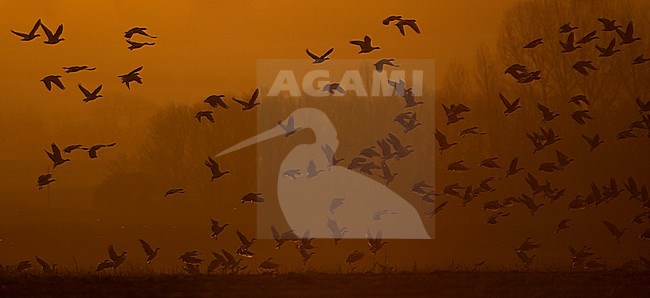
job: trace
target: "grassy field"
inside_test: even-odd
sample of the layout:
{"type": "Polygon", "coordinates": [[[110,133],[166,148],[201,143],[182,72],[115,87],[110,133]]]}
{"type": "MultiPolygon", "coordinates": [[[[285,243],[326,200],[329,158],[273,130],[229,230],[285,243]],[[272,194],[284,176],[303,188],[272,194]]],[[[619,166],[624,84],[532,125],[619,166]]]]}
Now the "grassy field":
{"type": "Polygon", "coordinates": [[[650,297],[650,274],[645,272],[457,272],[440,271],[431,273],[359,274],[286,274],[189,276],[185,275],[119,276],[99,276],[95,275],[58,277],[32,276],[0,277],[0,297],[48,297],[55,296],[100,297],[155,296],[170,297],[267,296],[315,296],[394,297],[398,296],[471,297],[650,297]]]}

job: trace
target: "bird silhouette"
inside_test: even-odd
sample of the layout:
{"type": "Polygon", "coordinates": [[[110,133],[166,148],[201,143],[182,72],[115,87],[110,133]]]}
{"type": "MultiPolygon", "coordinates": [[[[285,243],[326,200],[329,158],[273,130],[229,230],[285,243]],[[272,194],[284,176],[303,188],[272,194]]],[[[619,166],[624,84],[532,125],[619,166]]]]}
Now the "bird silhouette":
{"type": "Polygon", "coordinates": [[[537,109],[541,111],[543,115],[542,122],[548,122],[554,119],[559,116],[559,114],[555,112],[543,104],[537,103],[537,109]]]}
{"type": "Polygon", "coordinates": [[[599,69],[594,66],[593,67],[592,61],[577,61],[573,66],[573,68],[581,74],[588,77],[589,73],[587,69],[595,70],[599,69]]]}
{"type": "Polygon", "coordinates": [[[204,101],[204,103],[208,103],[212,108],[216,108],[221,107],[225,109],[229,109],[229,106],[222,99],[226,96],[222,94],[223,95],[211,95],[207,97],[204,101]]]}
{"type": "Polygon", "coordinates": [[[210,236],[211,239],[217,240],[218,235],[224,231],[224,229],[230,224],[224,224],[221,226],[219,226],[219,222],[218,221],[213,219],[210,216],[211,225],[211,229],[212,233],[210,236]]]}
{"type": "Polygon", "coordinates": [[[388,58],[390,59],[382,59],[378,61],[374,64],[375,70],[380,73],[382,73],[385,66],[389,66],[398,67],[400,66],[393,63],[394,59],[392,58],[388,58]]]}
{"type": "Polygon", "coordinates": [[[81,66],[77,66],[63,67],[66,73],[73,73],[85,70],[88,71],[93,71],[97,69],[95,68],[91,68],[85,65],[81,66]]]}
{"type": "Polygon", "coordinates": [[[568,219],[563,219],[557,224],[556,229],[556,234],[557,234],[561,231],[567,229],[572,226],[570,226],[568,223],[571,221],[568,219]]]}
{"type": "Polygon", "coordinates": [[[272,235],[276,243],[275,249],[279,249],[284,243],[288,242],[292,242],[299,241],[299,237],[295,234],[293,230],[286,231],[281,234],[280,234],[273,224],[271,227],[272,235]]]}
{"type": "Polygon", "coordinates": [[[391,22],[396,21],[402,20],[402,16],[395,15],[391,15],[383,20],[382,23],[384,25],[390,25],[391,22]]]}
{"type": "Polygon", "coordinates": [[[283,124],[282,121],[279,121],[278,123],[281,128],[285,131],[285,137],[287,137],[295,133],[302,128],[300,127],[295,127],[295,123],[293,115],[287,119],[287,124],[283,124]]]}
{"type": "Polygon", "coordinates": [[[211,122],[214,123],[213,112],[208,110],[209,111],[200,111],[195,114],[195,118],[199,121],[197,122],[201,122],[202,118],[205,118],[211,122]]]}
{"type": "Polygon", "coordinates": [[[620,244],[620,239],[623,235],[627,228],[620,229],[615,225],[612,223],[608,221],[603,221],[603,223],[611,234],[614,236],[617,243],[620,244]]]}
{"type": "Polygon", "coordinates": [[[585,139],[590,146],[590,151],[592,151],[596,149],[600,144],[604,143],[600,138],[599,134],[597,134],[592,137],[590,137],[584,134],[582,134],[583,139],[585,139]]]}
{"type": "Polygon", "coordinates": [[[140,66],[127,74],[118,76],[127,87],[129,90],[130,88],[130,83],[132,82],[136,82],[139,84],[143,84],[142,79],[139,72],[143,69],[143,66],[140,66]]]}
{"type": "Polygon", "coordinates": [[[145,36],[151,38],[158,38],[155,36],[150,35],[146,32],[147,28],[145,27],[134,27],[125,32],[125,33],[124,37],[128,39],[132,38],[134,36],[133,35],[137,34],[145,36]]]}
{"type": "Polygon", "coordinates": [[[128,49],[131,50],[137,49],[141,48],[145,46],[153,46],[156,44],[152,42],[138,42],[130,40],[126,40],[126,41],[129,45],[128,49]]]}
{"type": "Polygon", "coordinates": [[[589,119],[593,120],[594,118],[589,114],[589,110],[580,110],[578,111],[574,111],[571,116],[578,124],[582,125],[586,124],[585,120],[583,119],[589,119]]]}
{"type": "Polygon", "coordinates": [[[569,102],[579,106],[582,106],[582,102],[583,103],[587,106],[591,105],[588,99],[585,95],[580,94],[572,97],[569,102]]]}
{"type": "Polygon", "coordinates": [[[619,30],[621,29],[616,28],[617,33],[621,39],[620,45],[630,44],[635,42],[641,40],[641,38],[634,37],[634,26],[632,21],[630,21],[627,26],[625,31],[619,30]]]}
{"type": "Polygon", "coordinates": [[[95,88],[93,92],[88,91],[85,87],[82,86],[82,84],[78,84],[79,89],[81,90],[85,97],[82,102],[89,102],[97,99],[103,96],[98,93],[102,90],[102,85],[100,85],[96,88],[95,88]]]}
{"type": "Polygon", "coordinates": [[[520,98],[515,99],[511,104],[506,97],[501,93],[499,93],[499,96],[502,102],[505,107],[505,109],[503,112],[504,115],[507,116],[516,111],[516,110],[522,108],[519,104],[520,100],[520,98]]]}
{"type": "Polygon", "coordinates": [[[138,241],[140,242],[141,246],[145,252],[145,253],[147,256],[146,263],[149,264],[150,264],[152,260],[156,257],[160,248],[152,249],[152,248],[145,240],[139,239],[138,241]]]}
{"type": "Polygon", "coordinates": [[[436,139],[438,143],[440,154],[442,154],[444,150],[446,150],[452,147],[459,144],[455,143],[448,143],[447,138],[443,133],[436,129],[435,136],[436,139]]]}
{"type": "Polygon", "coordinates": [[[562,53],[570,53],[582,47],[583,46],[575,45],[574,40],[575,42],[575,36],[573,32],[572,31],[567,38],[566,42],[560,41],[560,43],[562,47],[563,48],[562,53]]]}
{"type": "Polygon", "coordinates": [[[180,193],[181,194],[185,193],[185,190],[181,188],[175,188],[167,190],[164,196],[166,197],[172,195],[180,193]]]}
{"type": "Polygon", "coordinates": [[[32,28],[30,32],[28,33],[23,33],[12,30],[10,31],[14,34],[20,37],[21,37],[21,41],[30,41],[36,38],[41,36],[42,35],[36,33],[36,32],[41,26],[41,20],[39,19],[32,28]]]}
{"type": "Polygon", "coordinates": [[[614,48],[616,44],[616,39],[612,39],[609,44],[607,48],[599,47],[601,46],[596,45],[596,47],[600,53],[599,57],[609,57],[613,55],[617,52],[619,52],[622,50],[618,49],[614,49],[614,48]]]}
{"type": "Polygon", "coordinates": [[[226,174],[228,174],[231,172],[227,171],[221,172],[219,164],[211,157],[208,157],[208,160],[207,160],[203,163],[210,169],[212,174],[211,181],[215,181],[214,180],[219,178],[226,174]]]}
{"type": "Polygon", "coordinates": [[[634,59],[633,62],[634,65],[639,65],[644,63],[650,61],[650,58],[645,58],[643,54],[634,59]]]}
{"type": "Polygon", "coordinates": [[[342,87],[340,83],[329,83],[324,85],[322,91],[327,92],[332,95],[335,94],[335,91],[339,92],[341,94],[345,94],[345,90],[342,87]]]}
{"type": "Polygon", "coordinates": [[[248,102],[240,100],[237,99],[233,97],[232,99],[241,105],[242,105],[242,111],[250,110],[254,108],[256,106],[261,104],[256,102],[259,94],[259,88],[257,88],[252,95],[250,100],[248,102]]]}
{"type": "Polygon", "coordinates": [[[574,31],[572,30],[580,29],[577,27],[572,27],[570,22],[563,25],[559,28],[559,33],[568,33],[574,31]]]}
{"type": "Polygon", "coordinates": [[[56,85],[56,86],[62,90],[66,89],[60,79],[62,77],[59,75],[50,75],[48,76],[47,76],[41,80],[45,85],[48,91],[52,91],[52,84],[56,85]]]}
{"type": "Polygon", "coordinates": [[[84,146],[81,144],[73,144],[75,145],[70,145],[64,148],[64,152],[69,154],[70,153],[74,151],[75,150],[80,149],[84,146]]]}
{"type": "Polygon", "coordinates": [[[50,265],[49,263],[42,259],[37,256],[35,258],[37,262],[41,267],[43,271],[44,274],[49,275],[56,273],[56,268],[57,264],[50,265]]]}
{"type": "Polygon", "coordinates": [[[63,26],[62,24],[58,26],[57,31],[53,34],[51,30],[48,28],[42,23],[40,25],[47,38],[47,40],[43,43],[53,45],[65,40],[64,38],[60,38],[63,32],[63,26]]]}
{"type": "Polygon", "coordinates": [[[614,31],[618,29],[618,28],[622,28],[622,26],[614,24],[616,23],[616,20],[612,20],[605,18],[599,18],[598,21],[602,23],[604,27],[602,30],[603,31],[614,31]]]}
{"type": "Polygon", "coordinates": [[[113,245],[109,245],[108,249],[108,253],[110,258],[112,262],[111,268],[116,269],[125,261],[127,256],[127,252],[122,252],[119,256],[114,249],[113,245]]]}
{"type": "Polygon", "coordinates": [[[53,168],[55,168],[60,165],[65,163],[66,162],[70,161],[70,159],[64,159],[61,154],[61,152],[58,146],[54,143],[52,143],[51,148],[52,148],[52,152],[45,151],[50,159],[52,160],[53,164],[53,168]]]}
{"type": "Polygon", "coordinates": [[[543,40],[541,37],[530,42],[523,47],[523,48],[528,49],[536,48],[538,46],[542,44],[543,44],[543,40]]]}
{"type": "Polygon", "coordinates": [[[419,34],[421,33],[419,28],[416,23],[416,19],[409,19],[405,20],[403,19],[399,19],[395,25],[396,26],[397,26],[401,34],[401,35],[405,36],[405,31],[404,27],[406,26],[410,27],[413,31],[419,34]]]}
{"type": "Polygon", "coordinates": [[[359,46],[360,48],[359,54],[364,53],[369,53],[373,51],[374,50],[380,49],[380,47],[374,47],[371,45],[372,39],[367,35],[366,34],[363,41],[359,40],[356,40],[350,41],[350,44],[359,46]]]}
{"type": "Polygon", "coordinates": [[[112,147],[116,145],[116,143],[112,143],[108,144],[99,144],[92,146],[89,148],[82,148],[82,150],[85,150],[89,152],[89,157],[94,159],[98,157],[97,155],[97,151],[100,149],[108,147],[112,147]]]}
{"type": "Polygon", "coordinates": [[[56,181],[51,173],[45,173],[47,174],[43,174],[38,177],[37,185],[39,190],[53,182],[56,181]]]}
{"type": "Polygon", "coordinates": [[[320,56],[318,56],[310,52],[309,49],[306,49],[306,53],[314,60],[313,63],[314,64],[319,64],[331,59],[327,57],[333,52],[334,48],[330,48],[327,52],[320,56]]]}
{"type": "Polygon", "coordinates": [[[597,30],[595,30],[587,34],[578,41],[575,43],[580,44],[586,44],[594,40],[599,39],[599,37],[595,34],[597,34],[597,30]]]}
{"type": "Polygon", "coordinates": [[[241,198],[241,202],[242,204],[246,202],[259,203],[263,203],[265,199],[260,196],[263,194],[259,193],[248,193],[241,198]]]}

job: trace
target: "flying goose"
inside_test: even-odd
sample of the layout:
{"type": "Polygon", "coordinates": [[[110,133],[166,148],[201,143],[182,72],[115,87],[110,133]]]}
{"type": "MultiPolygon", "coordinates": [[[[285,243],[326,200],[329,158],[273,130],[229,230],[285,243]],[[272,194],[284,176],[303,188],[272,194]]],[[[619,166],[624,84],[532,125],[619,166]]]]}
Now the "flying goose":
{"type": "Polygon", "coordinates": [[[499,93],[499,96],[502,102],[505,107],[505,109],[503,112],[504,115],[507,116],[512,113],[521,108],[519,104],[520,100],[520,98],[515,99],[511,104],[506,97],[501,93],[499,93]]]}
{"type": "Polygon", "coordinates": [[[212,234],[211,232],[210,238],[217,240],[218,235],[224,231],[224,229],[230,224],[224,224],[221,226],[219,226],[219,222],[218,221],[213,219],[210,217],[211,224],[211,228],[212,234]]]}
{"type": "Polygon", "coordinates": [[[147,255],[146,263],[149,264],[157,255],[160,248],[152,249],[152,247],[145,241],[141,239],[139,239],[141,246],[144,250],[146,255],[147,255]]]}
{"type": "Polygon", "coordinates": [[[48,76],[47,76],[41,80],[45,85],[48,91],[52,91],[52,84],[54,84],[59,88],[62,90],[66,89],[60,79],[62,77],[59,75],[50,75],[48,76]]]}
{"type": "Polygon", "coordinates": [[[360,48],[359,54],[364,53],[369,53],[373,51],[373,50],[380,49],[380,47],[373,47],[371,44],[372,38],[367,35],[366,34],[363,41],[358,40],[354,40],[350,41],[350,44],[359,46],[360,48]]]}
{"type": "Polygon", "coordinates": [[[621,40],[620,45],[630,44],[636,41],[641,40],[641,38],[638,38],[634,37],[634,29],[633,22],[631,21],[627,24],[626,31],[623,31],[617,28],[616,30],[617,34],[621,37],[622,41],[621,40]]]}
{"type": "Polygon", "coordinates": [[[390,59],[382,59],[375,63],[374,65],[375,69],[378,73],[382,73],[385,66],[388,66],[399,67],[399,65],[395,65],[392,61],[396,60],[392,58],[388,58],[390,59]]]}
{"type": "Polygon", "coordinates": [[[53,35],[50,29],[46,27],[43,23],[40,23],[41,27],[46,35],[47,39],[44,43],[54,45],[66,39],[62,38],[61,37],[61,36],[63,32],[63,26],[62,24],[58,26],[57,30],[53,35]]]}
{"type": "Polygon", "coordinates": [[[225,109],[229,109],[229,106],[223,101],[223,97],[225,97],[225,95],[221,94],[223,95],[211,95],[204,100],[204,103],[208,103],[212,108],[216,108],[221,107],[225,109]]]}
{"type": "Polygon", "coordinates": [[[231,172],[227,171],[221,172],[219,164],[211,157],[207,157],[209,158],[204,163],[211,171],[212,175],[211,177],[211,181],[215,181],[214,180],[219,178],[226,174],[228,174],[231,172]]]}
{"type": "Polygon", "coordinates": [[[66,162],[70,161],[70,159],[64,159],[61,154],[61,152],[57,145],[53,142],[51,146],[52,150],[52,153],[45,151],[50,159],[52,160],[53,164],[53,168],[55,168],[59,165],[63,164],[66,162]]]}
{"type": "Polygon", "coordinates": [[[543,40],[541,37],[530,42],[523,47],[523,48],[527,49],[531,49],[536,47],[542,44],[543,44],[543,40]]]}
{"type": "Polygon", "coordinates": [[[112,147],[116,145],[116,143],[113,143],[109,144],[99,144],[92,146],[89,148],[83,148],[81,149],[89,152],[89,157],[94,159],[98,157],[97,155],[97,151],[102,148],[108,147],[112,147]]]}
{"type": "Polygon", "coordinates": [[[143,83],[139,73],[143,68],[143,66],[140,66],[127,74],[118,76],[127,87],[129,90],[130,88],[130,83],[133,82],[138,82],[136,83],[141,84],[143,83]]]}
{"type": "Polygon", "coordinates": [[[318,56],[310,52],[309,49],[306,49],[306,53],[314,60],[313,63],[314,64],[319,64],[325,62],[326,60],[330,60],[331,59],[326,56],[328,56],[333,52],[334,48],[330,48],[327,52],[320,56],[318,56]]]}
{"type": "Polygon", "coordinates": [[[128,49],[131,50],[137,49],[141,48],[145,46],[153,46],[156,44],[152,42],[138,42],[130,40],[126,40],[126,41],[129,45],[128,49]]]}
{"type": "Polygon", "coordinates": [[[409,20],[399,19],[395,25],[396,26],[397,26],[401,34],[401,35],[405,36],[405,31],[404,26],[407,26],[411,28],[415,32],[419,34],[421,33],[419,28],[416,23],[416,19],[407,19],[409,20]]]}
{"type": "Polygon", "coordinates": [[[30,32],[28,33],[23,33],[12,30],[10,31],[14,34],[22,38],[21,41],[30,41],[42,35],[36,33],[36,32],[41,25],[41,20],[39,19],[32,28],[30,32]]]}
{"type": "Polygon", "coordinates": [[[128,39],[132,38],[133,35],[138,34],[149,37],[150,38],[158,38],[155,36],[150,35],[146,32],[147,28],[145,27],[134,27],[125,32],[125,33],[124,37],[128,39]]]}
{"type": "Polygon", "coordinates": [[[200,111],[195,114],[195,118],[197,119],[200,124],[202,119],[202,118],[206,118],[208,120],[213,123],[216,121],[214,121],[213,112],[208,110],[207,110],[205,111],[200,111]]]}
{"type": "Polygon", "coordinates": [[[261,104],[256,102],[257,99],[259,94],[259,88],[256,88],[249,101],[248,102],[234,98],[235,97],[231,98],[236,102],[242,105],[242,111],[244,111],[252,109],[256,106],[261,104]]]}
{"type": "Polygon", "coordinates": [[[99,98],[103,96],[98,93],[102,90],[102,85],[100,85],[96,88],[94,90],[92,93],[82,86],[82,84],[78,84],[78,86],[82,93],[84,94],[85,98],[82,100],[84,103],[92,101],[99,98]]]}

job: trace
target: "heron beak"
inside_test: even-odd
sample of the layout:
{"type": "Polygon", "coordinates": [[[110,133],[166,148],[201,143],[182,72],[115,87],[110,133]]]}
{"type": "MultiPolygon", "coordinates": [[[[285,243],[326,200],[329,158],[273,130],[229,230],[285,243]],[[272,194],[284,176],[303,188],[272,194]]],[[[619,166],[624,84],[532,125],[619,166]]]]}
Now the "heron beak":
{"type": "Polygon", "coordinates": [[[271,129],[243,141],[219,153],[214,156],[215,158],[247,147],[264,141],[285,134],[285,132],[280,126],[276,126],[271,129]]]}

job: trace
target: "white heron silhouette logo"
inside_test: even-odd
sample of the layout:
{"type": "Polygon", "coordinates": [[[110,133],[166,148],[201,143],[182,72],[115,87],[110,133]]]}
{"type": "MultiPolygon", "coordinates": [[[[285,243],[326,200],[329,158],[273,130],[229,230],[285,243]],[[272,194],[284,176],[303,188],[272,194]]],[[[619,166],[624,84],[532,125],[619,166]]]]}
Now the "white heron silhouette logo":
{"type": "MultiPolygon", "coordinates": [[[[338,146],[337,131],[325,113],[315,108],[301,108],[294,111],[284,123],[293,122],[294,129],[311,129],[315,136],[315,142],[311,144],[301,144],[292,149],[281,163],[277,179],[277,194],[280,207],[291,230],[298,232],[311,230],[311,236],[318,238],[366,238],[368,233],[375,234],[381,230],[385,239],[431,239],[416,209],[403,198],[384,185],[370,178],[341,166],[332,165],[331,156],[325,153],[328,146],[334,154],[338,146]],[[294,173],[294,179],[281,178],[288,171],[294,173]]],[[[241,142],[219,153],[215,157],[221,156],[274,137],[286,134],[287,124],[273,128],[241,142]]]]}

